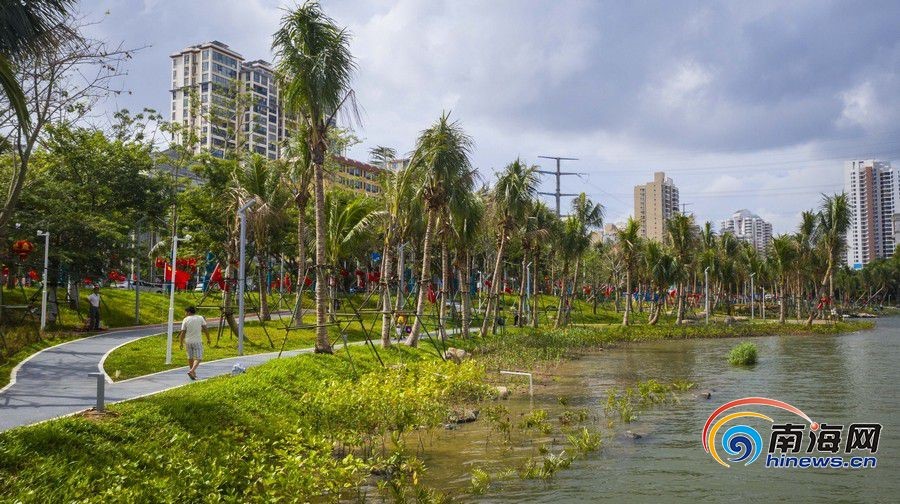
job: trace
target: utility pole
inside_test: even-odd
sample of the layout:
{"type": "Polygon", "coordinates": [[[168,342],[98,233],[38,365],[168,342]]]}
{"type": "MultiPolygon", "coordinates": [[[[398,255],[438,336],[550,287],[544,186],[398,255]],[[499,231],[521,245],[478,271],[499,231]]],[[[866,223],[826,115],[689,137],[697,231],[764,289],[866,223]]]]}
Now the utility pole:
{"type": "Polygon", "coordinates": [[[555,197],[555,209],[557,217],[560,217],[561,213],[561,196],[578,196],[574,193],[561,193],[561,176],[582,175],[586,175],[585,173],[569,172],[561,172],[561,160],[578,160],[578,158],[563,157],[555,156],[538,156],[539,158],[556,160],[556,171],[537,170],[538,173],[551,175],[555,175],[556,184],[556,188],[555,192],[539,192],[539,194],[553,196],[555,197]]]}
{"type": "Polygon", "coordinates": [[[693,205],[693,203],[680,203],[680,204],[682,208],[681,214],[686,214],[686,207],[689,206],[693,205]]]}

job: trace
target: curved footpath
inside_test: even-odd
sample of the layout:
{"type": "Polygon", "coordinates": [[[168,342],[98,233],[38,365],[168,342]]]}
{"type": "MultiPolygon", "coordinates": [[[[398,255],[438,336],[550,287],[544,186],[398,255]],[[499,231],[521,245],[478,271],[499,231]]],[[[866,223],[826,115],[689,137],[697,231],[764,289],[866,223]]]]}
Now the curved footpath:
{"type": "MultiPolygon", "coordinates": [[[[166,331],[166,325],[153,325],[111,331],[68,342],[37,352],[13,369],[11,382],[0,391],[0,432],[10,429],[80,412],[94,407],[96,403],[96,378],[87,375],[94,372],[104,372],[102,362],[107,354],[116,348],[129,342],[166,331]]],[[[136,398],[193,383],[186,375],[187,365],[179,368],[113,383],[107,375],[105,394],[107,404],[136,398]]],[[[230,373],[234,363],[239,362],[246,367],[258,365],[278,356],[278,352],[272,352],[203,362],[197,372],[201,379],[230,373]]],[[[311,352],[312,348],[284,352],[282,356],[290,356],[311,352]]],[[[176,349],[173,358],[182,358],[176,349]]]]}

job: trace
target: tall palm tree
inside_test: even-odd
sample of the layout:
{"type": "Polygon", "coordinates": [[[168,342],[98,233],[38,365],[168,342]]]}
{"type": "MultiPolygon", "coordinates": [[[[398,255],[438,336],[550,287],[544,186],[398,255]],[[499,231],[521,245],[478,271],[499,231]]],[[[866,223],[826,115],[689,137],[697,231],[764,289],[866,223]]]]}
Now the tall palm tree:
{"type": "Polygon", "coordinates": [[[798,254],[798,245],[795,239],[790,235],[782,234],[774,238],[770,246],[768,257],[771,263],[776,280],[777,294],[779,301],[779,322],[785,324],[785,314],[786,288],[789,275],[792,270],[797,267],[796,262],[798,254]]]}
{"type": "Polygon", "coordinates": [[[537,328],[539,324],[539,304],[538,297],[539,293],[540,263],[542,251],[549,247],[552,239],[562,234],[562,222],[557,215],[542,202],[536,201],[530,213],[529,228],[524,235],[523,239],[527,245],[526,248],[529,252],[533,263],[533,270],[532,315],[532,327],[537,328]]]}
{"type": "MultiPolygon", "coordinates": [[[[846,245],[846,234],[850,225],[851,217],[849,205],[845,193],[828,196],[823,196],[822,206],[817,216],[817,233],[821,247],[824,251],[826,260],[826,268],[818,290],[822,291],[827,286],[829,299],[833,303],[834,290],[833,285],[833,277],[837,262],[844,252],[846,245]]],[[[811,325],[816,313],[813,310],[806,324],[811,325]]]]}
{"type": "Polygon", "coordinates": [[[351,81],[355,63],[349,48],[350,37],[347,31],[338,27],[322,10],[317,2],[310,1],[284,15],[279,30],[274,34],[273,49],[278,60],[277,69],[280,78],[284,104],[288,113],[296,115],[309,126],[308,142],[314,174],[313,181],[315,202],[316,266],[316,352],[332,353],[327,335],[326,320],[327,314],[325,226],[326,219],[325,212],[324,165],[328,144],[328,130],[333,125],[335,115],[348,99],[352,105],[351,81]]]}
{"type": "Polygon", "coordinates": [[[482,197],[477,193],[469,192],[454,201],[450,208],[451,234],[452,243],[457,252],[456,259],[456,266],[458,273],[459,287],[461,295],[461,333],[464,338],[469,337],[471,320],[470,269],[471,251],[475,246],[485,214],[485,206],[482,197]]]}
{"type": "Polygon", "coordinates": [[[449,202],[472,189],[474,173],[471,167],[469,156],[473,144],[471,139],[462,129],[457,121],[451,121],[448,113],[444,113],[433,125],[420,134],[411,162],[410,167],[421,172],[423,183],[421,194],[425,204],[427,216],[426,228],[422,248],[422,265],[416,307],[415,319],[406,344],[416,346],[421,332],[426,298],[426,284],[431,281],[431,267],[433,238],[439,218],[446,210],[449,202]]]}
{"type": "MultiPolygon", "coordinates": [[[[412,169],[406,168],[396,171],[382,171],[380,183],[382,190],[380,197],[380,201],[382,205],[382,224],[383,248],[381,268],[382,312],[382,344],[385,348],[391,344],[391,337],[390,330],[393,322],[392,318],[390,284],[394,248],[399,245],[407,233],[412,215],[418,201],[415,195],[419,181],[417,177],[418,172],[412,169]]],[[[402,271],[397,282],[403,284],[402,271]]],[[[398,300],[401,295],[398,291],[398,300]]]]}
{"type": "Polygon", "coordinates": [[[677,213],[666,222],[666,232],[667,240],[676,261],[684,271],[684,275],[679,283],[677,291],[678,301],[676,324],[681,324],[684,318],[685,308],[685,281],[692,264],[693,254],[697,241],[693,217],[682,213],[677,213]]]}
{"type": "MultiPolygon", "coordinates": [[[[564,257],[575,265],[572,288],[573,296],[578,286],[578,280],[583,256],[590,246],[590,236],[593,229],[602,226],[603,218],[603,206],[594,202],[582,192],[572,202],[572,212],[565,223],[564,248],[564,257]]],[[[568,270],[564,264],[564,274],[562,280],[563,287],[561,296],[556,325],[557,327],[565,325],[569,322],[570,310],[564,309],[569,303],[568,270]]]]}
{"type": "Polygon", "coordinates": [[[626,302],[622,325],[627,327],[630,323],[632,288],[632,276],[637,265],[641,247],[640,240],[640,223],[630,217],[623,228],[616,230],[616,237],[617,245],[621,253],[621,257],[625,273],[626,294],[628,298],[626,302]]]}
{"type": "Polygon", "coordinates": [[[504,255],[511,232],[517,224],[523,220],[533,202],[537,190],[538,178],[537,167],[533,165],[528,165],[520,159],[516,159],[502,170],[494,187],[493,197],[498,215],[499,225],[497,241],[497,252],[494,268],[491,277],[492,281],[482,323],[481,336],[486,337],[489,330],[493,332],[496,322],[499,299],[502,267],[504,255]]]}

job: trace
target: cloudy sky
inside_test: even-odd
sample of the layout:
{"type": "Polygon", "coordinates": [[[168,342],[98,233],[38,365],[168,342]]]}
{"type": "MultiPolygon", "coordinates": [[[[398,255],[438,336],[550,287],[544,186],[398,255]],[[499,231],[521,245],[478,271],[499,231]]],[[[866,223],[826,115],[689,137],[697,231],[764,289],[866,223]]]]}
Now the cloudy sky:
{"type": "MultiPolygon", "coordinates": [[[[748,208],[774,223],[776,232],[793,232],[799,213],[818,204],[821,193],[841,190],[843,161],[875,157],[900,162],[900,1],[619,2],[560,0],[324,0],[324,10],[353,33],[352,49],[359,63],[355,86],[363,113],[357,135],[364,141],[350,153],[363,160],[370,146],[385,145],[409,152],[418,133],[448,109],[477,141],[473,161],[487,182],[500,167],[516,157],[551,168],[539,155],[559,155],[580,158],[564,167],[586,175],[563,178],[563,192],[585,192],[606,206],[608,222],[623,221],[632,211],[632,186],[651,179],[653,171],[665,171],[679,187],[687,210],[702,220],[718,221],[739,208],[748,208]]],[[[133,92],[107,107],[169,111],[169,54],[192,44],[217,38],[250,59],[271,59],[271,35],[277,28],[286,2],[259,0],[81,0],[81,13],[104,21],[94,28],[95,35],[133,47],[148,46],[135,56],[125,85],[133,92]]],[[[541,190],[553,190],[548,177],[541,190]]]]}

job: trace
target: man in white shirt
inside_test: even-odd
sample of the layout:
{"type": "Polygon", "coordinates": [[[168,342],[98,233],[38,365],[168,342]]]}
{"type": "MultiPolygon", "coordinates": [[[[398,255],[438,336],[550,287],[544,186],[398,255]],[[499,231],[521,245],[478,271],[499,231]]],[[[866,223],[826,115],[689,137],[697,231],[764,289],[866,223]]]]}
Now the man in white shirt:
{"type": "Polygon", "coordinates": [[[100,290],[99,286],[93,286],[93,292],[88,297],[89,307],[88,330],[100,330],[100,305],[101,299],[99,294],[100,290]]]}
{"type": "Polygon", "coordinates": [[[189,367],[188,376],[193,380],[197,380],[196,370],[202,360],[203,354],[203,343],[201,335],[201,331],[206,337],[207,343],[211,345],[211,339],[205,319],[202,316],[196,315],[196,308],[189,305],[186,309],[187,316],[183,319],[179,336],[179,344],[181,349],[186,345],[189,367]]]}

